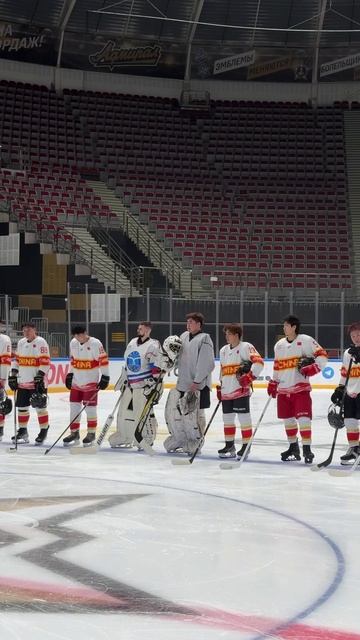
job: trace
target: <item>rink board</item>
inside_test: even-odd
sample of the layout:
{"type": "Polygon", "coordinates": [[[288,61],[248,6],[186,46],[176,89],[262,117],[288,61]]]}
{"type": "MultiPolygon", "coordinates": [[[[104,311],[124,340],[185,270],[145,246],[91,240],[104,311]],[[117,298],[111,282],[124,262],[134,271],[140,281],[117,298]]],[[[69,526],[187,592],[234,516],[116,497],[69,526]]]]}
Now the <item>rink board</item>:
{"type": "MultiPolygon", "coordinates": [[[[48,380],[50,392],[62,392],[66,390],[65,383],[65,379],[69,369],[69,361],[66,359],[52,359],[48,380]]],[[[322,372],[316,375],[311,378],[311,383],[314,388],[322,388],[326,389],[333,388],[337,385],[339,379],[341,364],[341,360],[332,360],[322,372]]],[[[273,365],[273,360],[268,358],[265,362],[264,370],[261,374],[253,386],[261,388],[267,385],[267,380],[272,377],[273,365]]],[[[111,383],[110,387],[114,385],[120,375],[124,362],[122,358],[110,359],[110,375],[111,383]]],[[[176,383],[176,377],[173,371],[165,376],[165,388],[172,388],[176,383]]],[[[219,379],[219,361],[216,359],[215,369],[212,376],[213,384],[217,383],[219,379]]]]}

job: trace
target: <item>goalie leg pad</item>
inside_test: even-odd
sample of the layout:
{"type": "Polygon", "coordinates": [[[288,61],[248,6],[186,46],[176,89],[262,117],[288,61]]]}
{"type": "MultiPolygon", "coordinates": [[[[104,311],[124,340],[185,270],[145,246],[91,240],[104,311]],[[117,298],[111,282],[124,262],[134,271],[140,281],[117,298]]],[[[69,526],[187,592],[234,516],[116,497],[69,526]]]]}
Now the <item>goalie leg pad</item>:
{"type": "Polygon", "coordinates": [[[186,436],[183,423],[183,417],[179,411],[178,406],[178,402],[181,396],[180,392],[173,388],[169,393],[165,408],[165,420],[170,434],[168,438],[165,439],[164,446],[167,452],[174,451],[178,449],[184,449],[186,445],[186,436]]]}
{"type": "Polygon", "coordinates": [[[121,399],[117,416],[116,427],[116,431],[110,435],[109,440],[110,446],[114,448],[119,447],[131,447],[134,443],[134,434],[136,426],[135,418],[134,405],[133,389],[126,387],[121,399]]]}
{"type": "Polygon", "coordinates": [[[153,410],[152,410],[145,424],[142,435],[145,441],[152,447],[156,439],[158,423],[155,415],[153,410]]]}

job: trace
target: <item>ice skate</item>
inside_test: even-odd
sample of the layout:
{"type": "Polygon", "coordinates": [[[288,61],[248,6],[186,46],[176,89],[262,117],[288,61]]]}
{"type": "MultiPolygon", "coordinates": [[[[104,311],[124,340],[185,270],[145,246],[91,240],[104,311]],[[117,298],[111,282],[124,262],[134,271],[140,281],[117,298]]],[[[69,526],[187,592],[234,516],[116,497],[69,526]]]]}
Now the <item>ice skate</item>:
{"type": "Polygon", "coordinates": [[[68,436],[63,439],[63,444],[65,447],[77,445],[80,443],[80,438],[79,431],[77,430],[73,430],[68,436]]]}
{"type": "Polygon", "coordinates": [[[47,428],[41,428],[39,433],[35,439],[35,445],[39,445],[43,443],[46,439],[47,438],[48,430],[47,428]]]}
{"type": "MultiPolygon", "coordinates": [[[[17,432],[16,440],[18,444],[22,444],[30,442],[29,441],[29,435],[27,429],[28,428],[20,427],[17,432]]],[[[11,439],[14,444],[15,442],[15,436],[11,436],[13,437],[11,439]]]]}
{"type": "Polygon", "coordinates": [[[87,434],[82,441],[84,447],[90,446],[95,442],[95,438],[96,436],[95,432],[88,432],[87,434]]]}
{"type": "Polygon", "coordinates": [[[218,450],[218,454],[220,458],[235,458],[236,456],[236,450],[234,444],[234,440],[226,442],[225,441],[225,445],[222,449],[218,450]]]}
{"type": "Polygon", "coordinates": [[[297,441],[293,443],[290,443],[289,448],[285,451],[281,453],[281,460],[284,461],[300,461],[301,459],[300,451],[298,443],[298,441],[297,441]]]}

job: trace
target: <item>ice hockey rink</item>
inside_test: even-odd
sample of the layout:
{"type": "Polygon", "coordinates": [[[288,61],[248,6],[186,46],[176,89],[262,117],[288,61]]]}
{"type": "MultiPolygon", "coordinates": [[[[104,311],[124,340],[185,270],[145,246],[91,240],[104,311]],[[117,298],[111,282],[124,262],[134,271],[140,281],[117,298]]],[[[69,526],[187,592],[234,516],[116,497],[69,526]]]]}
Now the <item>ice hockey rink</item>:
{"type": "MultiPolygon", "coordinates": [[[[153,458],[134,450],[110,450],[107,440],[96,455],[72,455],[59,443],[46,457],[44,452],[68,424],[68,393],[51,394],[49,407],[51,428],[46,446],[21,445],[17,452],[9,453],[13,425],[12,416],[7,418],[4,440],[0,445],[0,506],[1,599],[0,640],[183,640],[279,640],[360,640],[359,511],[360,470],[349,477],[333,477],[325,470],[315,474],[303,463],[281,463],[279,454],[286,446],[283,429],[275,415],[275,402],[271,403],[258,431],[249,459],[237,469],[221,470],[216,451],[223,443],[221,411],[217,413],[201,455],[191,465],[175,466],[161,444],[165,434],[163,411],[167,391],[156,409],[160,427],[153,458]]],[[[334,432],[326,420],[330,391],[313,391],[315,463],[327,459],[334,432]]],[[[99,425],[103,424],[117,398],[113,391],[100,392],[99,425]]],[[[257,389],[251,399],[254,424],[267,401],[266,391],[257,389]]],[[[332,468],[338,467],[340,454],[346,449],[345,430],[340,431],[332,468]]],[[[34,412],[31,418],[31,443],[38,431],[34,412]]],[[[208,418],[217,403],[214,395],[208,418]]]]}

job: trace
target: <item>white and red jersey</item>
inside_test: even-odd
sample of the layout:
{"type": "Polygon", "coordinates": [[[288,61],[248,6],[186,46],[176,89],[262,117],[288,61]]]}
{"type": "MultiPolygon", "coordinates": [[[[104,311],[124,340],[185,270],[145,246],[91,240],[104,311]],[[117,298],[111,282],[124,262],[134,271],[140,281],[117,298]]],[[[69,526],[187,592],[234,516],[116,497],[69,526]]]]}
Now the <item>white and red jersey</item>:
{"type": "Polygon", "coordinates": [[[40,336],[36,336],[31,342],[25,337],[19,340],[15,354],[15,361],[12,362],[12,369],[18,370],[18,384],[19,388],[30,389],[34,389],[34,378],[39,370],[45,373],[44,383],[47,387],[47,380],[46,376],[50,367],[50,356],[49,347],[45,339],[40,336]]]}
{"type": "Polygon", "coordinates": [[[109,364],[108,357],[100,340],[94,337],[89,337],[87,341],[82,344],[74,337],[70,343],[70,365],[69,372],[73,373],[72,388],[77,389],[86,390],[95,389],[99,380],[101,375],[105,375],[109,376],[109,364]]]}
{"type": "MultiPolygon", "coordinates": [[[[360,392],[360,363],[358,364],[353,362],[350,372],[349,379],[347,384],[346,393],[351,397],[356,397],[360,392]]],[[[341,385],[345,385],[346,378],[351,356],[350,355],[348,349],[346,349],[343,355],[343,357],[340,376],[341,375],[339,383],[341,385]]]]}
{"type": "Polygon", "coordinates": [[[11,341],[9,337],[4,334],[0,334],[0,388],[5,386],[5,382],[7,379],[11,363],[11,341]]]}
{"type": "Polygon", "coordinates": [[[220,353],[220,369],[221,391],[221,396],[223,400],[230,400],[236,398],[250,395],[250,388],[245,389],[241,387],[236,375],[239,368],[245,361],[251,361],[251,372],[255,378],[259,376],[264,366],[263,359],[251,343],[241,341],[236,347],[232,347],[228,344],[221,348],[220,353]]]}
{"type": "Polygon", "coordinates": [[[281,394],[295,393],[303,391],[311,391],[311,386],[309,382],[309,378],[304,376],[299,372],[298,367],[300,360],[305,357],[313,357],[321,370],[327,365],[328,357],[326,350],[321,347],[313,338],[305,334],[298,334],[291,343],[286,337],[281,339],[275,344],[274,351],[274,364],[273,379],[279,383],[278,388],[278,393],[281,394]]]}
{"type": "Polygon", "coordinates": [[[140,338],[133,338],[128,344],[124,353],[125,367],[129,384],[133,387],[144,387],[152,376],[151,372],[153,368],[158,366],[157,361],[159,354],[161,350],[161,346],[158,340],[152,338],[148,338],[142,342],[140,338]]]}

